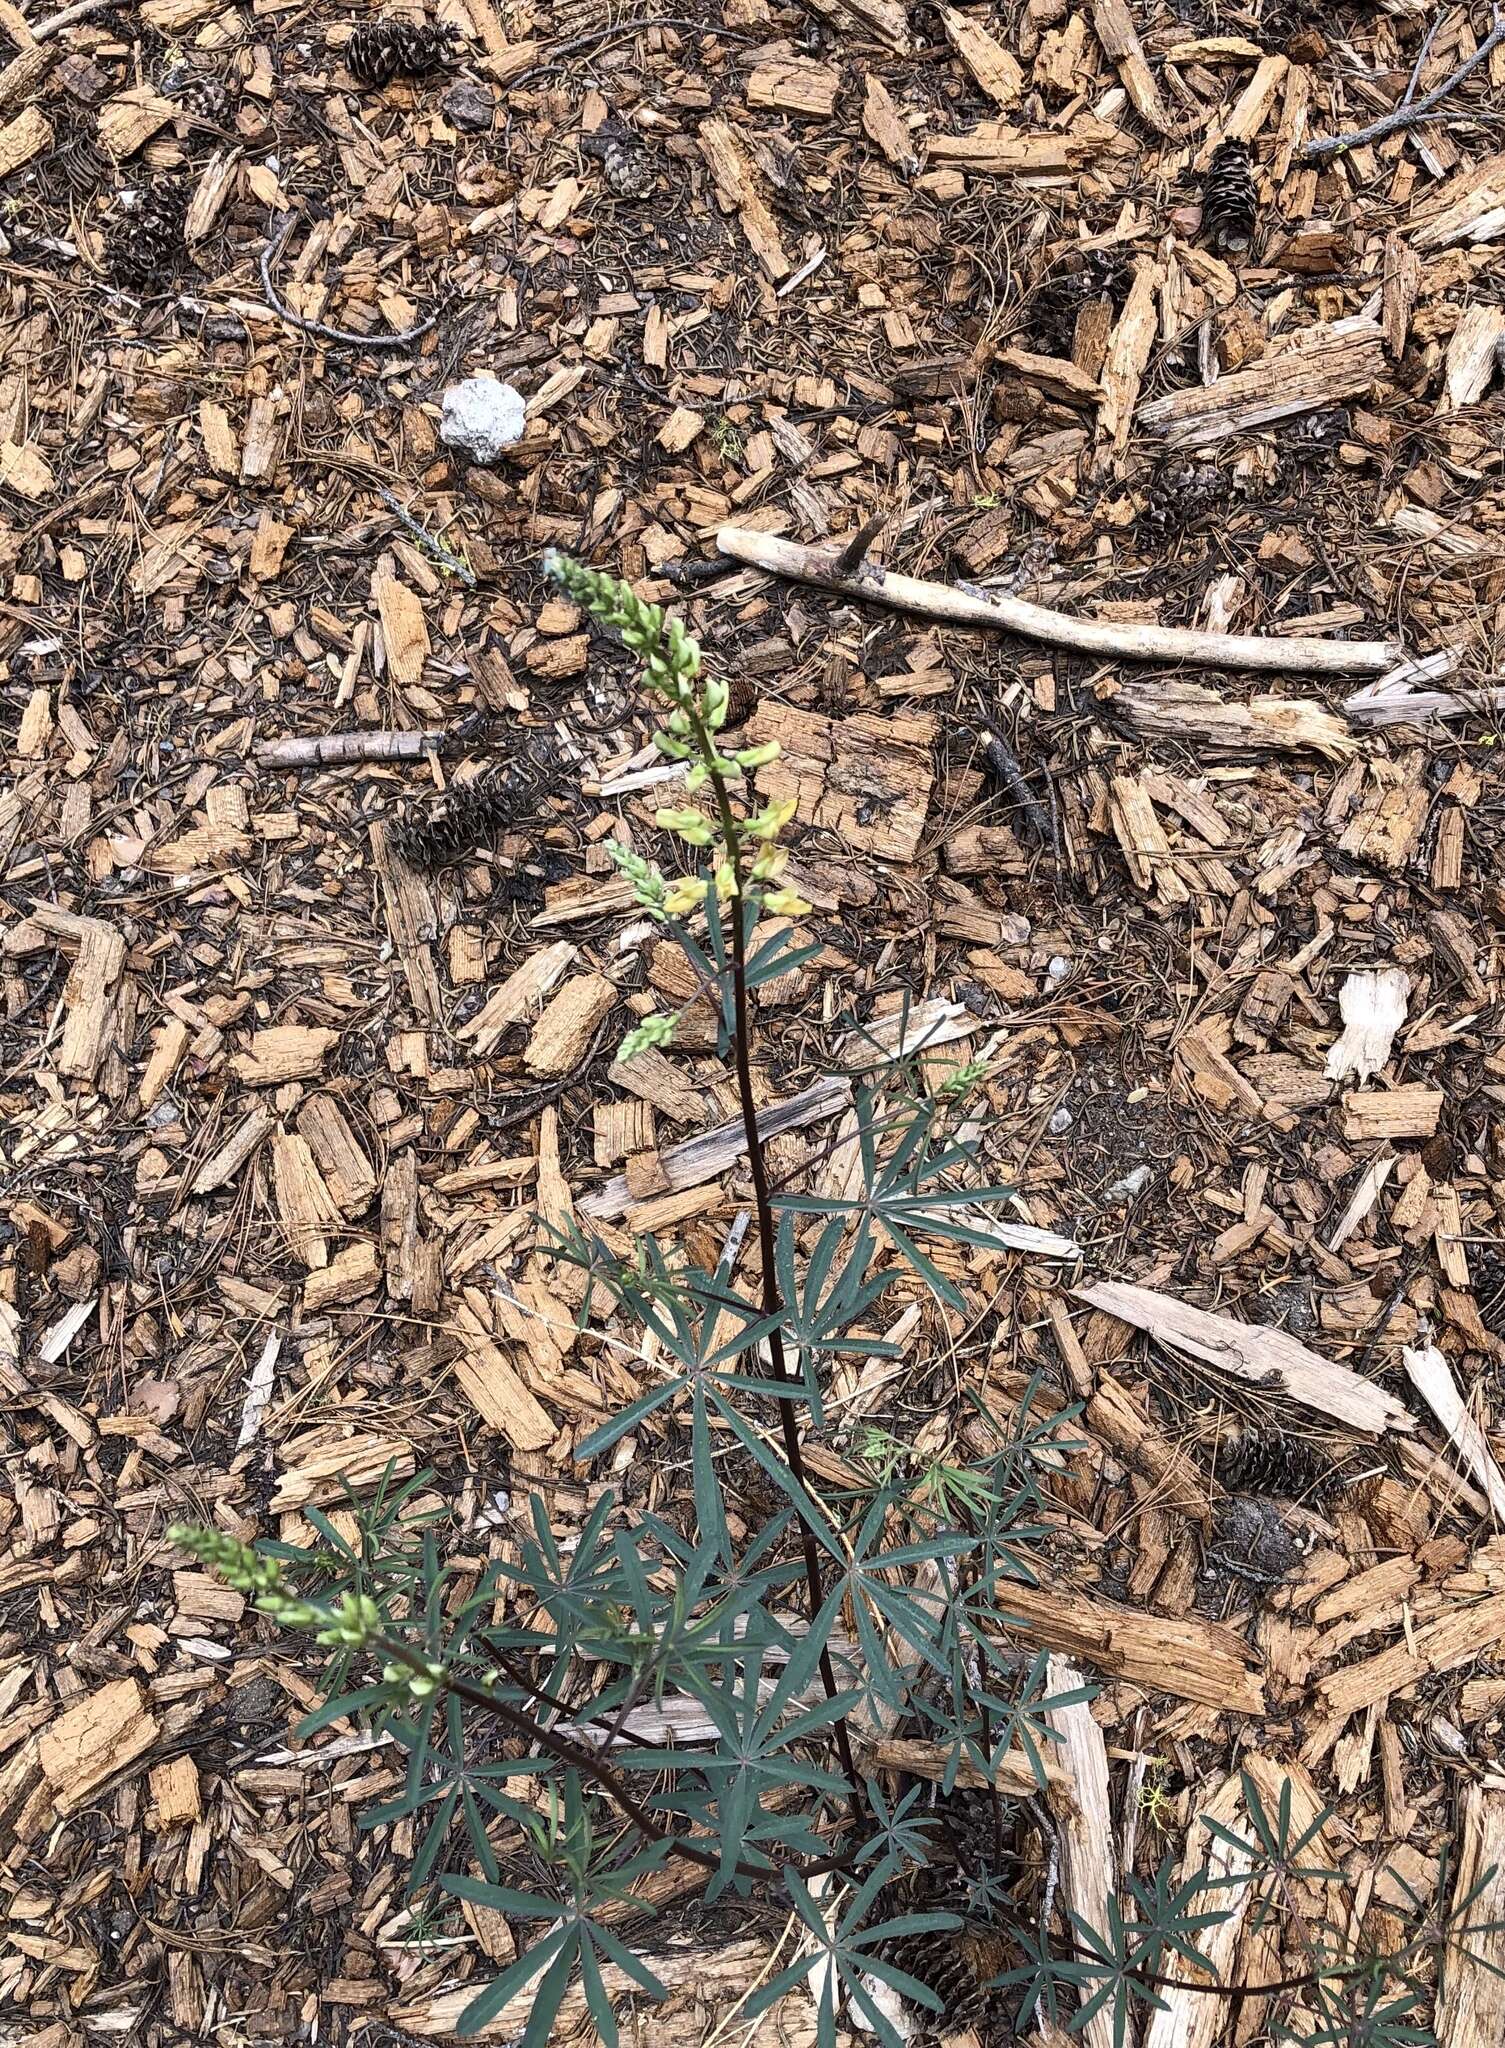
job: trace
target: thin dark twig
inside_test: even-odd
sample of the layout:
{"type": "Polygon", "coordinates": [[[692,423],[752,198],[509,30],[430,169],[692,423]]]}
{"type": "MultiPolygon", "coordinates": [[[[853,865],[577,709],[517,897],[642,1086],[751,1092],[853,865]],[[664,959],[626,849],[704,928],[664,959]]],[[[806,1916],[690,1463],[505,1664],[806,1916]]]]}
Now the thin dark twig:
{"type": "Polygon", "coordinates": [[[1053,836],[1050,817],[1031,787],[1017,755],[999,728],[990,721],[984,721],[986,737],[982,749],[984,759],[993,775],[1014,797],[1038,843],[1044,846],[1054,845],[1058,854],[1059,847],[1053,836]]]}
{"type": "Polygon", "coordinates": [[[393,333],[360,334],[339,329],[297,314],[280,299],[273,284],[271,271],[293,229],[294,219],[290,216],[263,248],[258,262],[266,303],[276,314],[290,325],[313,336],[339,344],[370,349],[384,349],[407,346],[428,333],[438,324],[437,310],[410,328],[393,333]]]}
{"type": "Polygon", "coordinates": [[[404,527],[421,543],[426,547],[468,587],[476,588],[477,578],[468,565],[408,512],[391,491],[379,487],[378,496],[404,527]]]}
{"type": "Polygon", "coordinates": [[[661,15],[610,24],[553,45],[548,61],[530,67],[505,82],[510,94],[540,76],[555,73],[565,68],[562,59],[604,43],[626,39],[650,28],[670,27],[688,30],[699,36],[749,44],[762,42],[765,38],[735,31],[703,20],[674,15],[661,15]]]}
{"type": "Polygon", "coordinates": [[[1415,96],[1422,72],[1446,13],[1444,9],[1435,18],[1429,27],[1411,73],[1406,90],[1400,103],[1403,107],[1410,105],[1415,96]]]}
{"type": "Polygon", "coordinates": [[[1335,155],[1409,128],[1427,117],[1505,41],[1505,13],[1497,7],[1492,28],[1487,38],[1446,80],[1419,99],[1413,100],[1408,95],[1397,108],[1362,128],[1336,135],[1311,139],[1304,145],[1303,156],[1308,160],[1335,155]]]}
{"type": "Polygon", "coordinates": [[[859,568],[890,516],[887,508],[876,513],[855,532],[842,548],[836,559],[836,571],[841,574],[852,574],[859,568]]]}

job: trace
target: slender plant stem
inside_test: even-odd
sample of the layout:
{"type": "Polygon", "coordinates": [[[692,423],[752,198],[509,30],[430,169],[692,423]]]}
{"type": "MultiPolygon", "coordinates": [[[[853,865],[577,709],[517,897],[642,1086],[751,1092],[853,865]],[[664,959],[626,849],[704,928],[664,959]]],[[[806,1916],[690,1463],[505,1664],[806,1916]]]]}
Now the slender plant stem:
{"type": "MultiPolygon", "coordinates": [[[[735,889],[730,902],[733,999],[733,1056],[752,1183],[761,1268],[761,1306],[766,1316],[777,1317],[783,1308],[777,1281],[775,1224],[766,1159],[758,1123],[751,1069],[744,886],[741,831],[723,775],[713,765],[717,752],[713,736],[696,720],[696,736],[706,762],[735,889]]],[[[808,1518],[801,1512],[799,1522],[811,1625],[815,1626],[824,1605],[824,1585],[817,1538],[808,1518]]],[[[786,1463],[802,1490],[807,1484],[799,1424],[792,1400],[778,1404],[786,1463]]],[[[860,1784],[845,1716],[834,1721],[833,1733],[842,1768],[852,1788],[854,1820],[860,1814],[860,1784]]],[[[797,1387],[800,1378],[789,1366],[780,1322],[773,1322],[767,1341],[774,1378],[787,1387],[797,1387]]],[[[828,1648],[820,1647],[819,1667],[828,1700],[839,1692],[828,1648]]]]}
{"type": "Polygon", "coordinates": [[[1362,128],[1345,133],[1312,139],[1306,143],[1302,153],[1307,160],[1335,155],[1411,127],[1425,119],[1505,41],[1505,14],[1497,6],[1491,31],[1470,57],[1463,61],[1448,78],[1419,99],[1412,99],[1409,91],[1399,106],[1362,128]]]}

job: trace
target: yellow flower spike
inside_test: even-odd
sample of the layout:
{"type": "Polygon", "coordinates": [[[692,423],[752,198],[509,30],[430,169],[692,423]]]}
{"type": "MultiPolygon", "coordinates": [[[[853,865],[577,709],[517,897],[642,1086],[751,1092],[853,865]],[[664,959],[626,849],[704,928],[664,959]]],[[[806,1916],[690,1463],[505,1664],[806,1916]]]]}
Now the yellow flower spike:
{"type": "Polygon", "coordinates": [[[655,822],[661,829],[672,832],[692,846],[704,847],[712,843],[716,835],[714,824],[697,809],[677,809],[663,808],[655,813],[655,822]]]}
{"type": "Polygon", "coordinates": [[[747,820],[744,829],[750,837],[762,840],[771,840],[793,819],[799,801],[795,794],[784,798],[771,800],[759,814],[747,820]]]}
{"type": "Polygon", "coordinates": [[[708,892],[708,883],[702,876],[681,878],[670,888],[663,902],[663,908],[669,916],[686,915],[700,906],[708,892]]]}

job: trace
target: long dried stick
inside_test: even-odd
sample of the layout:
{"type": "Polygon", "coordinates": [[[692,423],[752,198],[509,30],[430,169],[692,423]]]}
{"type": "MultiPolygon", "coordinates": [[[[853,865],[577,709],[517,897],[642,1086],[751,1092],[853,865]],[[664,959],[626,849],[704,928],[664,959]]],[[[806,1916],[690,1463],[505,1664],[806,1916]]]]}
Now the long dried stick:
{"type": "Polygon", "coordinates": [[[429,752],[443,750],[449,743],[450,735],[441,730],[378,730],[351,732],[267,742],[256,749],[255,764],[262,768],[299,768],[325,766],[363,761],[389,761],[419,759],[429,752]]]}
{"type": "Polygon", "coordinates": [[[1409,97],[1415,81],[1399,106],[1361,129],[1341,134],[1308,140],[1301,154],[1308,160],[1335,155],[1411,127],[1427,117],[1505,41],[1505,13],[1497,6],[1492,28],[1487,38],[1446,80],[1419,99],[1409,97]]]}
{"type": "Polygon", "coordinates": [[[364,334],[339,329],[294,313],[279,297],[272,282],[272,267],[292,231],[294,221],[291,216],[263,249],[259,261],[260,274],[267,305],[286,323],[310,335],[338,344],[369,349],[384,349],[406,346],[420,339],[435,327],[439,316],[436,311],[411,327],[397,332],[364,334]]]}
{"type": "Polygon", "coordinates": [[[1336,675],[1373,675],[1392,667],[1401,655],[1397,643],[1223,635],[1143,624],[1115,624],[1075,618],[1021,600],[915,579],[866,563],[851,571],[842,570],[839,554],[756,531],[728,526],[720,529],[716,540],[720,553],[768,573],[915,614],[962,625],[991,627],[1091,655],[1165,663],[1190,663],[1233,670],[1336,675]]]}

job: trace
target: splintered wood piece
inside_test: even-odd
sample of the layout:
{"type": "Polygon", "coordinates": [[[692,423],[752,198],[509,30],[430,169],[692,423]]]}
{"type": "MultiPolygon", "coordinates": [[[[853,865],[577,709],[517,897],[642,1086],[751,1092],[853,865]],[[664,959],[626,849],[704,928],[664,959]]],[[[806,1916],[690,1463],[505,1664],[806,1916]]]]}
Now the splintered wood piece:
{"type": "Polygon", "coordinates": [[[1177,873],[1170,844],[1141,782],[1131,776],[1117,776],[1112,779],[1111,796],[1114,829],[1135,885],[1145,892],[1153,889],[1164,905],[1186,904],[1191,895],[1177,873]]]}
{"type": "MultiPolygon", "coordinates": [[[[843,595],[966,626],[988,626],[1093,655],[1168,663],[1191,662],[1220,668],[1316,674],[1379,674],[1399,657],[1396,643],[1224,635],[1139,624],[1124,625],[1068,616],[1021,600],[912,578],[865,563],[851,572],[840,566],[839,550],[818,548],[753,529],[723,526],[716,536],[720,553],[768,572],[843,595]]],[[[1346,729],[1320,706],[1277,706],[1277,711],[1309,713],[1309,731],[1320,736],[1270,740],[1266,744],[1347,748],[1351,744],[1346,729]]],[[[1284,730],[1278,717],[1272,729],[1284,730]]]]}
{"type": "MultiPolygon", "coordinates": [[[[956,1767],[955,1783],[967,1789],[980,1789],[988,1783],[987,1775],[967,1757],[957,1763],[954,1754],[941,1744],[913,1738],[891,1737],[872,1739],[859,1735],[860,1746],[875,1764],[932,1782],[940,1782],[954,1763],[956,1767]]],[[[1031,1797],[1041,1790],[1030,1758],[1022,1751],[1009,1751],[999,1759],[992,1781],[998,1792],[1011,1797],[1031,1797]]],[[[1052,1809],[1061,1815],[1074,1811],[1076,1788],[1072,1776],[1064,1768],[1054,1744],[1041,1754],[1052,1809]]]]}
{"type": "Polygon", "coordinates": [[[816,11],[835,21],[844,35],[851,33],[851,21],[875,35],[898,55],[909,56],[913,47],[908,24],[907,12],[902,0],[810,0],[816,11]]]}
{"type": "Polygon", "coordinates": [[[531,954],[498,985],[481,1009],[466,1023],[459,1027],[456,1036],[463,1040],[473,1040],[477,1055],[488,1055],[511,1026],[524,1020],[541,1004],[579,954],[574,943],[559,939],[531,954]]]}
{"type": "Polygon", "coordinates": [[[43,903],[33,913],[33,922],[43,929],[77,945],[77,954],[64,990],[65,1025],[57,1062],[60,1073],[70,1078],[92,1082],[115,1033],[118,985],[124,968],[126,948],[123,937],[103,921],[76,915],[43,903]]]}
{"type": "Polygon", "coordinates": [[[913,176],[920,168],[919,147],[882,80],[876,73],[869,72],[866,77],[862,123],[865,134],[880,150],[894,168],[906,176],[913,176]]]}
{"type": "Polygon", "coordinates": [[[1218,147],[1226,140],[1252,142],[1262,129],[1291,67],[1287,56],[1276,54],[1263,57],[1232,110],[1226,123],[1212,129],[1194,160],[1194,167],[1199,173],[1207,168],[1218,147]]]}
{"type": "MultiPolygon", "coordinates": [[[[704,1184],[729,1169],[745,1154],[745,1134],[741,1116],[667,1147],[659,1156],[670,1187],[676,1191],[704,1184]]],[[[837,1114],[849,1104],[851,1093],[848,1080],[828,1075],[797,1095],[758,1111],[758,1134],[764,1140],[837,1114]]],[[[579,1207],[586,1216],[612,1222],[625,1215],[634,1202],[625,1173],[612,1179],[580,1201],[579,1207]]]]}
{"type": "Polygon", "coordinates": [[[53,1792],[58,1817],[66,1817],[87,1805],[93,1797],[154,1745],[160,1726],[137,1679],[127,1677],[90,1690],[80,1700],[40,1732],[37,1753],[42,1772],[53,1792]]]}
{"type": "Polygon", "coordinates": [[[340,1034],[330,1027],[296,1025],[273,1026],[253,1032],[248,1049],[231,1057],[229,1065],[238,1078],[250,1086],[275,1086],[287,1081],[314,1076],[321,1072],[326,1058],[340,1034]]]}
{"type": "Polygon", "coordinates": [[[98,138],[101,145],[118,163],[136,152],[181,111],[173,102],[159,95],[150,86],[139,86],[122,93],[101,107],[98,117],[98,138]]]}
{"type": "Polygon", "coordinates": [[[55,136],[53,127],[36,105],[29,105],[0,130],[0,177],[8,176],[53,146],[55,136]]]}
{"type": "Polygon", "coordinates": [[[149,1773],[148,1781],[157,1826],[164,1829],[185,1822],[198,1820],[202,1812],[201,1788],[197,1766],[191,1756],[183,1755],[156,1766],[149,1773]]]}
{"type": "Polygon", "coordinates": [[[1109,1444],[1122,1459],[1150,1481],[1156,1499],[1205,1528],[1211,1527],[1212,1514],[1205,1481],[1184,1448],[1171,1443],[1146,1415],[1125,1386],[1104,1370],[1098,1374],[1096,1390],[1086,1408],[1086,1422],[1093,1436],[1109,1444]]]}
{"type": "Polygon", "coordinates": [[[1418,1138],[1434,1136],[1445,1100],[1444,1091],[1415,1082],[1385,1091],[1348,1093],[1343,1099],[1343,1136],[1350,1140],[1418,1138]]]}
{"type": "Polygon", "coordinates": [[[372,589],[380,618],[383,647],[391,680],[400,687],[410,687],[420,682],[430,649],[430,642],[421,599],[418,594],[391,574],[379,574],[372,579],[372,589]]]}
{"type": "Polygon", "coordinates": [[[1120,454],[1126,447],[1144,373],[1158,329],[1157,293],[1165,275],[1161,266],[1148,257],[1136,260],[1133,282],[1122,313],[1109,338],[1100,380],[1104,396],[1097,427],[1098,435],[1120,454]]]}
{"type": "Polygon", "coordinates": [[[1417,223],[1410,238],[1417,250],[1439,250],[1459,240],[1480,243],[1505,237],[1505,151],[1487,158],[1459,173],[1417,209],[1417,223]]]}
{"type": "Polygon", "coordinates": [[[1410,975],[1401,967],[1349,973],[1339,996],[1339,1006],[1345,1029],[1328,1052],[1325,1069],[1328,1079],[1338,1081],[1354,1075],[1363,1083],[1387,1065],[1395,1035],[1405,1020],[1411,986],[1410,975]]]}
{"type": "Polygon", "coordinates": [[[308,1314],[317,1314],[337,1306],[346,1306],[375,1291],[381,1280],[381,1267],[376,1247],[371,1242],[363,1240],[346,1247],[309,1275],[303,1290],[303,1306],[308,1314]]]}
{"type": "Polygon", "coordinates": [[[801,820],[828,830],[854,851],[865,851],[885,860],[912,861],[923,835],[934,778],[932,750],[938,726],[928,713],[884,717],[867,713],[836,720],[769,698],[760,701],[746,728],[746,738],[755,745],[777,740],[781,757],[759,771],[759,790],[774,799],[797,798],[801,820]]]}
{"type": "Polygon", "coordinates": [[[1203,1310],[1160,1293],[1121,1282],[1101,1281],[1074,1290],[1077,1298],[1216,1368],[1269,1387],[1272,1383],[1301,1404],[1359,1431],[1378,1436],[1388,1430],[1410,1433],[1416,1421],[1401,1403],[1348,1368],[1324,1359],[1283,1330],[1250,1324],[1203,1310]]]}
{"type": "Polygon", "coordinates": [[[309,1146],[339,1213],[349,1219],[360,1215],[369,1204],[377,1188],[377,1178],[334,1096],[321,1092],[310,1097],[298,1111],[297,1130],[309,1146]]]}
{"type": "Polygon", "coordinates": [[[541,1451],[558,1434],[548,1414],[523,1381],[468,1303],[459,1305],[450,1326],[462,1348],[453,1365],[458,1388],[487,1423],[503,1433],[516,1450],[541,1451]]]}
{"type": "Polygon", "coordinates": [[[1328,1241],[1328,1249],[1336,1254],[1372,1210],[1397,1163],[1396,1154],[1383,1154],[1375,1158],[1365,1170],[1328,1241]]]}
{"type": "Polygon", "coordinates": [[[1465,1405],[1446,1357],[1433,1345],[1415,1349],[1403,1346],[1402,1357],[1408,1377],[1449,1437],[1457,1453],[1484,1492],[1496,1518],[1505,1523],[1505,1476],[1492,1453],[1486,1433],[1465,1405]]]}
{"type": "Polygon", "coordinates": [[[1505,308],[1477,303],[1464,309],[1450,340],[1445,359],[1445,390],[1442,410],[1457,411],[1477,403],[1495,376],[1505,341],[1505,308]]]}
{"type": "Polygon", "coordinates": [[[390,1160],[382,1187],[379,1230],[385,1266],[387,1293],[395,1300],[412,1300],[418,1273],[417,1161],[411,1148],[405,1148],[390,1160]]]}
{"type": "Polygon", "coordinates": [[[938,10],[947,38],[981,91],[1002,109],[1012,106],[1021,96],[1024,82],[1023,71],[1017,59],[1000,45],[976,20],[951,7],[942,5],[938,10]]]}
{"type": "Polygon", "coordinates": [[[285,1442],[281,1448],[282,1467],[269,1505],[272,1512],[282,1513],[312,1505],[322,1507],[344,1499],[346,1486],[356,1493],[373,1491],[388,1473],[395,1482],[412,1476],[416,1464],[411,1445],[399,1438],[374,1434],[348,1433],[344,1426],[337,1424],[308,1431],[285,1442]]]}
{"type": "Polygon", "coordinates": [[[1359,395],[1385,374],[1384,330],[1374,321],[1355,315],[1332,326],[1309,328],[1281,347],[1272,349],[1250,368],[1233,372],[1207,387],[1191,386],[1140,406],[1135,425],[1171,449],[1205,448],[1272,422],[1331,405],[1359,395]]]}
{"type": "Polygon", "coordinates": [[[791,267],[772,215],[757,188],[755,176],[744,157],[732,127],[725,120],[714,118],[703,121],[697,133],[701,151],[714,177],[721,202],[729,210],[736,211],[750,247],[769,278],[776,283],[788,275],[791,267]]]}
{"type": "Polygon", "coordinates": [[[1323,1735],[1332,1740],[1334,1729],[1350,1716],[1386,1701],[1397,1691],[1433,1673],[1444,1672],[1496,1651],[1505,1640],[1505,1595],[1496,1595],[1480,1600],[1461,1598],[1437,1619],[1410,1628],[1401,1642],[1365,1660],[1329,1673],[1316,1685],[1330,1722],[1323,1735]]]}
{"type": "Polygon", "coordinates": [[[1505,2038],[1505,1873],[1505,1790],[1475,1783],[1469,1786],[1462,1800],[1462,1842],[1457,1858],[1451,1913],[1460,1938],[1447,1942],[1434,2025],[1440,2048],[1476,2048],[1505,2038]]]}
{"type": "Polygon", "coordinates": [[[637,1097],[676,1124],[697,1124],[703,1122],[707,1108],[706,1091],[693,1082],[661,1052],[649,1047],[625,1062],[617,1061],[609,1070],[608,1079],[637,1097]]]}
{"type": "Polygon", "coordinates": [[[1101,1597],[1056,1587],[1027,1586],[1010,1581],[1007,1606],[1031,1640],[1150,1690],[1240,1713],[1258,1714],[1264,1712],[1263,1690],[1243,1640],[1234,1630],[1189,1616],[1173,1618],[1114,1603],[1101,1597]]]}
{"type": "MultiPolygon", "coordinates": [[[[1070,1781],[1073,1796],[1068,1810],[1057,1814],[1061,1846],[1061,1888],[1065,1908],[1089,1927],[1104,1929],[1108,1901],[1116,1896],[1119,1881],[1105,1737],[1087,1701],[1047,1711],[1046,1721],[1058,1739],[1053,1746],[1056,1760],[1070,1781]]],[[[1084,1676],[1066,1656],[1050,1655],[1047,1665],[1046,1694],[1067,1693],[1080,1687],[1084,1676]]],[[[1112,2008],[1106,2004],[1089,2018],[1080,2035],[1090,2048],[1114,2048],[1117,2036],[1112,2008]]]]}
{"type": "Polygon", "coordinates": [[[756,67],[748,77],[746,91],[749,104],[811,118],[827,118],[833,113],[841,83],[840,73],[834,67],[806,58],[782,58],[756,67]]]}
{"type": "Polygon", "coordinates": [[[539,1017],[523,1054],[529,1072],[544,1079],[566,1075],[582,1065],[600,1026],[618,1000],[618,989],[603,976],[585,973],[565,982],[539,1017]]]}
{"type": "Polygon", "coordinates": [[[1136,110],[1146,122],[1162,134],[1169,132],[1171,125],[1157,85],[1146,60],[1127,0],[1092,0],[1093,27],[1105,53],[1116,65],[1122,82],[1136,110]]]}
{"type": "Polygon", "coordinates": [[[258,483],[268,481],[275,470],[281,451],[283,439],[283,414],[276,399],[269,395],[261,395],[252,399],[248,408],[241,452],[240,479],[243,483],[258,483]]]}
{"type": "Polygon", "coordinates": [[[327,1232],[339,1226],[339,1212],[317,1166],[306,1139],[279,1129],[273,1139],[271,1159],[273,1180],[280,1222],[295,1256],[312,1271],[328,1264],[327,1232]]]}
{"type": "Polygon", "coordinates": [[[243,1119],[231,1136],[202,1166],[193,1180],[190,1192],[196,1196],[209,1194],[227,1183],[256,1150],[275,1123],[275,1117],[269,1109],[259,1106],[243,1119]]]}
{"type": "MultiPolygon", "coordinates": [[[[1115,702],[1136,730],[1148,737],[1175,737],[1183,742],[1218,751],[1313,752],[1329,760],[1340,760],[1354,753],[1356,742],[1345,723],[1317,701],[1258,696],[1245,703],[1230,701],[1199,685],[1176,678],[1130,678],[1126,680],[1115,702]]],[[[1307,641],[1304,646],[1337,644],[1307,641]]]]}

